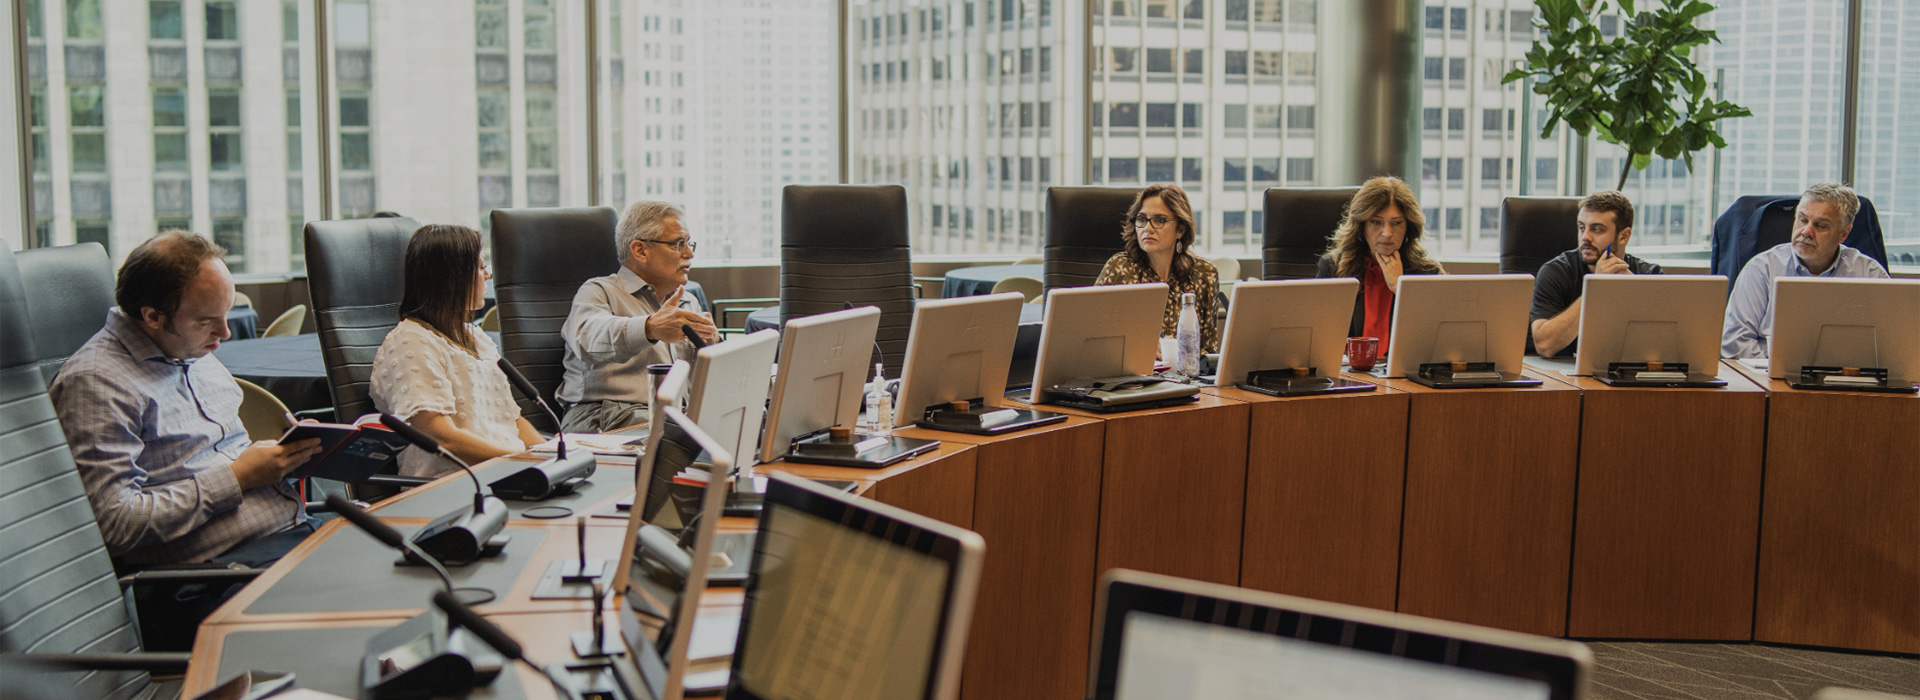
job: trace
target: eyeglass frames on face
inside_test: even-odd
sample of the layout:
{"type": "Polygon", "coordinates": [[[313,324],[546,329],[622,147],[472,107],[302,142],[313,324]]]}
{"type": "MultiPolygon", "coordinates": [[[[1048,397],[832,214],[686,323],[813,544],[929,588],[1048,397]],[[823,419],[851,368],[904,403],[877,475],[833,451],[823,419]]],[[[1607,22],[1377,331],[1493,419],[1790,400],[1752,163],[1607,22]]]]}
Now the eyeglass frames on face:
{"type": "Polygon", "coordinates": [[[683,238],[675,241],[664,241],[649,239],[640,239],[647,242],[669,246],[674,248],[683,253],[694,253],[699,245],[687,238],[683,238]]]}
{"type": "Polygon", "coordinates": [[[1171,218],[1161,215],[1157,215],[1150,217],[1143,215],[1136,215],[1131,219],[1131,223],[1134,228],[1150,228],[1154,230],[1158,230],[1164,227],[1171,222],[1171,218]]]}

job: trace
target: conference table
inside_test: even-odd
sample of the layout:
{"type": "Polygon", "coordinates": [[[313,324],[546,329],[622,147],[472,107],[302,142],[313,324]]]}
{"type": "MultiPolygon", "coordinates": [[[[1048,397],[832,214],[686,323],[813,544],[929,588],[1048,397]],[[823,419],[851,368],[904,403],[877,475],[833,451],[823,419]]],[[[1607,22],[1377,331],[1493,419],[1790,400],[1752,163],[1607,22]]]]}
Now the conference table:
{"type": "MultiPolygon", "coordinates": [[[[943,441],[936,452],[878,471],[775,463],[758,468],[856,482],[856,493],[975,530],[988,542],[960,690],[965,698],[1079,698],[1083,693],[1099,573],[1119,566],[1553,636],[1773,642],[1920,654],[1920,498],[1920,397],[1792,390],[1734,362],[1721,365],[1722,389],[1625,389],[1580,376],[1564,361],[1531,359],[1525,373],[1543,383],[1531,389],[1440,390],[1360,372],[1342,376],[1377,385],[1373,392],[1288,399],[1211,386],[1191,405],[1112,415],[1065,410],[1067,421],[1003,436],[977,436],[902,427],[895,434],[943,441]]],[[[335,521],[207,619],[197,644],[188,693],[288,648],[280,635],[369,634],[419,611],[436,582],[419,571],[399,570],[363,536],[335,521]],[[351,576],[341,591],[320,584],[351,576]]],[[[586,601],[535,599],[546,563],[575,556],[572,519],[538,520],[515,508],[506,560],[456,573],[461,582],[502,592],[480,611],[523,635],[542,660],[571,659],[560,631],[584,629],[586,601]]],[[[589,520],[589,556],[616,557],[625,521],[612,506],[630,488],[633,457],[606,457],[592,487],[559,503],[589,520]]],[[[373,512],[404,531],[471,497],[464,476],[450,476],[375,505],[373,512]]],[[[491,696],[543,696],[539,678],[520,673],[491,696]]],[[[722,616],[739,601],[739,589],[718,589],[703,603],[722,616]]],[[[516,456],[481,465],[483,480],[532,457],[516,456]]]]}
{"type": "Polygon", "coordinates": [[[950,298],[990,294],[997,283],[1012,277],[1026,277],[1039,280],[1044,278],[1044,263],[978,266],[949,270],[943,277],[941,298],[950,298]]]}

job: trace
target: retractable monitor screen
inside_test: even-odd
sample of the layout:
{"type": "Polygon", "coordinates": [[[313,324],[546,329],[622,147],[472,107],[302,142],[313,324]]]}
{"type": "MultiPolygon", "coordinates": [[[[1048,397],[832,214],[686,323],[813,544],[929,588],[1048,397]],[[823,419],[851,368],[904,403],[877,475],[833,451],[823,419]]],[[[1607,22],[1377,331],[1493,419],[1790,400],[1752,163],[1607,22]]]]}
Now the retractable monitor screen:
{"type": "Polygon", "coordinates": [[[1352,278],[1243,282],[1235,284],[1223,341],[1216,385],[1230,387],[1248,380],[1248,372],[1299,367],[1314,369],[1319,377],[1339,375],[1341,359],[1350,325],[1352,301],[1360,283],[1352,278]]]}
{"type": "Polygon", "coordinates": [[[1402,275],[1398,286],[1387,354],[1389,377],[1416,377],[1423,365],[1458,362],[1491,364],[1494,371],[1512,376],[1521,373],[1533,286],[1533,275],[1402,275]]]}
{"type": "Polygon", "coordinates": [[[879,309],[871,306],[792,319],[785,323],[764,440],[760,444],[761,462],[770,462],[788,452],[795,438],[839,425],[854,426],[861,407],[863,386],[872,371],[870,363],[880,315],[879,309]]]}
{"type": "Polygon", "coordinates": [[[1053,289],[1048,295],[1032,388],[1036,403],[1045,389],[1079,377],[1101,378],[1128,375],[1146,375],[1152,372],[1169,287],[1162,283],[1152,283],[1053,289]]]}
{"type": "Polygon", "coordinates": [[[1095,700],[1157,700],[1161,698],[1343,700],[1569,700],[1584,697],[1591,664],[1591,651],[1579,643],[1124,570],[1113,570],[1103,582],[1089,697],[1095,700]]]}
{"type": "Polygon", "coordinates": [[[1727,281],[1723,276],[1689,275],[1587,275],[1584,282],[1576,359],[1577,375],[1604,376],[1615,363],[1642,363],[1685,364],[1690,372],[1717,375],[1720,340],[1725,313],[1727,281]]]}
{"type": "Polygon", "coordinates": [[[828,700],[846,698],[941,700],[955,697],[985,544],[978,534],[866,499],[851,497],[792,476],[771,474],[743,609],[739,648],[735,651],[727,697],[731,700],[828,700]]]}
{"type": "Polygon", "coordinates": [[[690,369],[686,361],[677,361],[655,393],[663,423],[649,431],[646,449],[637,466],[635,499],[621,551],[628,558],[617,566],[614,581],[616,615],[636,679],[653,700],[680,700],[690,665],[689,645],[702,591],[706,588],[708,567],[691,565],[712,560],[716,527],[725,497],[727,479],[710,476],[703,486],[684,493],[674,493],[673,476],[703,453],[711,465],[710,475],[725,475],[731,468],[733,456],[674,405],[685,388],[690,369]],[[670,521],[676,528],[662,527],[670,521]]]}
{"type": "Polygon", "coordinates": [[[777,331],[768,329],[702,348],[693,361],[690,398],[687,413],[744,465],[753,463],[771,385],[773,363],[778,349],[780,336],[777,331]]]}
{"type": "Polygon", "coordinates": [[[1890,380],[1912,383],[1920,380],[1920,280],[1805,278],[1776,278],[1774,326],[1769,341],[1770,373],[1773,378],[1795,378],[1807,367],[1844,367],[1885,369],[1890,380]]]}

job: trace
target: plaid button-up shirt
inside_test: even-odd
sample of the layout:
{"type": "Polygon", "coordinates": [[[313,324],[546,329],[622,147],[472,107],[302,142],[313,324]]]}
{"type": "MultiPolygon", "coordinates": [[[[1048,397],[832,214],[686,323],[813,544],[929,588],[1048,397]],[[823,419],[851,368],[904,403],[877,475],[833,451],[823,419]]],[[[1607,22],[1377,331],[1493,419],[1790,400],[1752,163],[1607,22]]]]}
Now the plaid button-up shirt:
{"type": "Polygon", "coordinates": [[[106,325],[65,363],[49,390],[108,549],[118,562],[137,566],[205,561],[234,547],[291,526],[307,518],[295,489],[287,482],[242,492],[230,464],[251,444],[238,413],[243,395],[226,368],[212,355],[193,360],[172,360],[118,308],[109,311],[106,325]]]}

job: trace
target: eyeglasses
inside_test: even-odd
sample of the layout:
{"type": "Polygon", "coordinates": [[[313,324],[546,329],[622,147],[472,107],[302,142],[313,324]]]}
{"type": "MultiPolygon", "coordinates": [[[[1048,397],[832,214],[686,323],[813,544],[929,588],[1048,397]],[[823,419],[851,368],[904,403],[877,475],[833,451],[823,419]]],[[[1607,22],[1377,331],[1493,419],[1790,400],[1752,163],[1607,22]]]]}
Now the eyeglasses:
{"type": "Polygon", "coordinates": [[[694,242],[689,238],[683,238],[675,241],[664,241],[649,239],[639,239],[647,242],[670,246],[676,249],[683,254],[692,253],[696,251],[698,244],[694,242]]]}
{"type": "Polygon", "coordinates": [[[1136,215],[1131,219],[1131,223],[1136,229],[1146,227],[1154,230],[1158,230],[1166,226],[1171,220],[1168,216],[1158,215],[1150,217],[1143,215],[1136,215]]]}

